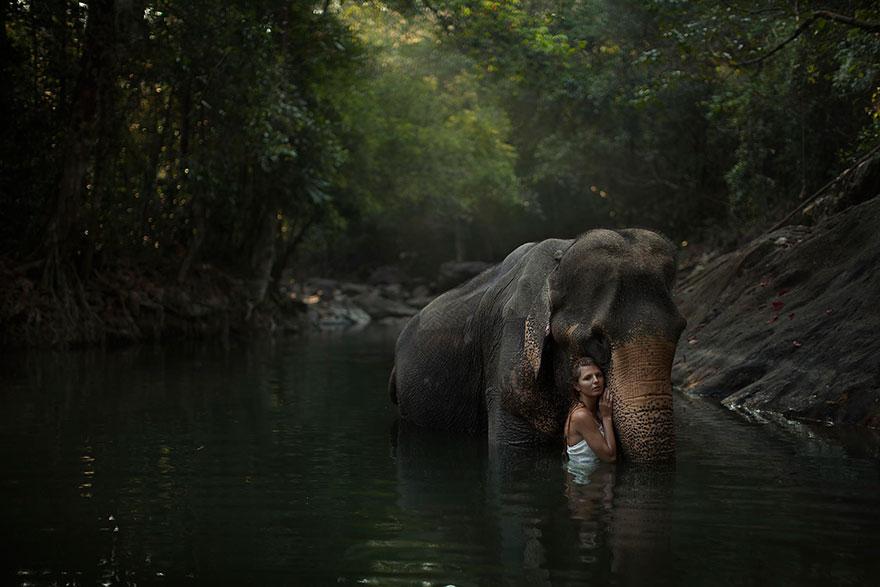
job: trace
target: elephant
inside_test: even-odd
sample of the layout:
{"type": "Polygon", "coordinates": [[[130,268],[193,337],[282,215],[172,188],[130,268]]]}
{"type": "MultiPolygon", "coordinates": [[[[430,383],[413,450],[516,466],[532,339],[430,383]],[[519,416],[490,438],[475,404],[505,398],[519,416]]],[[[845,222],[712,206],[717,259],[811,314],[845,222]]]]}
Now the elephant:
{"type": "Polygon", "coordinates": [[[671,369],[678,340],[687,323],[671,298],[676,270],[676,248],[666,237],[645,229],[593,229],[574,239],[552,239],[521,245],[500,262],[464,284],[437,297],[408,322],[397,339],[388,390],[402,420],[421,427],[485,435],[494,446],[528,446],[561,443],[565,417],[571,405],[572,364],[579,356],[590,355],[602,366],[612,398],[614,424],[622,457],[635,462],[660,462],[674,459],[671,369]]]}

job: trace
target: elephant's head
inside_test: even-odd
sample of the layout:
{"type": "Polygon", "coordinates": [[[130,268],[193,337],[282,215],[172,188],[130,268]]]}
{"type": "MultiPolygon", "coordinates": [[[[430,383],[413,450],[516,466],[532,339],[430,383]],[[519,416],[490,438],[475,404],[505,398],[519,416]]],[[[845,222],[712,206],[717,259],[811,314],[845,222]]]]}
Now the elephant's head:
{"type": "Polygon", "coordinates": [[[623,455],[629,459],[642,462],[667,460],[674,456],[674,435],[671,380],[671,370],[677,341],[686,323],[671,298],[675,272],[675,248],[666,238],[646,230],[631,229],[619,231],[593,229],[556,254],[557,264],[532,300],[525,324],[520,362],[514,369],[519,375],[513,379],[514,395],[542,394],[544,407],[554,413],[555,434],[561,434],[560,406],[567,406],[570,395],[572,362],[579,356],[590,355],[605,368],[608,386],[613,394],[614,421],[623,455]],[[552,370],[553,383],[548,386],[548,370],[552,370]]]}

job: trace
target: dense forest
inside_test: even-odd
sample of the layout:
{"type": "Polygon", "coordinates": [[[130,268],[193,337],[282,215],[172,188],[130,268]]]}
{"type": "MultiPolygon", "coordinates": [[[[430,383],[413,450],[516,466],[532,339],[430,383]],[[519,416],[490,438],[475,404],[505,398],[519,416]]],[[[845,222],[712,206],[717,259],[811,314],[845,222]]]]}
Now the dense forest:
{"type": "Polygon", "coordinates": [[[253,302],[259,304],[287,271],[359,277],[377,266],[395,264],[414,274],[430,272],[447,259],[497,260],[520,242],[551,236],[569,237],[594,226],[643,226],[660,230],[679,243],[724,245],[770,225],[880,143],[880,7],[874,1],[495,0],[283,1],[127,0],[0,2],[3,130],[0,140],[0,257],[7,272],[28,275],[42,292],[69,292],[123,265],[186,284],[196,267],[210,265],[248,281],[253,302]]]}

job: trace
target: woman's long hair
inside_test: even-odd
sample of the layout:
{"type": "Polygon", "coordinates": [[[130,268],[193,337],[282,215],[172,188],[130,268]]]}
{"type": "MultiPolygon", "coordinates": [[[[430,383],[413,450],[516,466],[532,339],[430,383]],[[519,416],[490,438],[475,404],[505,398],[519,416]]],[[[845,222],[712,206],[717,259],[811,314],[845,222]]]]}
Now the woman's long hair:
{"type": "Polygon", "coordinates": [[[567,450],[567,436],[568,428],[573,412],[579,405],[583,405],[581,401],[577,383],[580,373],[580,367],[594,366],[602,372],[604,378],[604,371],[597,361],[590,356],[583,356],[573,359],[570,372],[570,381],[569,388],[571,395],[571,400],[566,421],[563,430],[563,445],[562,450],[566,461],[568,457],[567,450]]]}

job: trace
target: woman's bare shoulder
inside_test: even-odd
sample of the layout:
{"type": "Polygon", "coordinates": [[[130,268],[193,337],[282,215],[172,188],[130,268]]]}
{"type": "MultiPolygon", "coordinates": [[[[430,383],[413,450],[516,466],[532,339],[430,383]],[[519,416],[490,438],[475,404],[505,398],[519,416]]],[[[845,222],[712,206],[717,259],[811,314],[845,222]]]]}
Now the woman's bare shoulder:
{"type": "Polygon", "coordinates": [[[572,410],[571,419],[572,425],[577,429],[595,429],[599,427],[594,416],[590,414],[587,408],[581,406],[572,410]]]}

